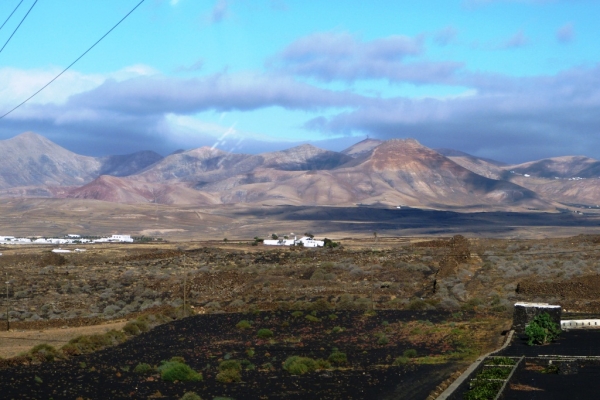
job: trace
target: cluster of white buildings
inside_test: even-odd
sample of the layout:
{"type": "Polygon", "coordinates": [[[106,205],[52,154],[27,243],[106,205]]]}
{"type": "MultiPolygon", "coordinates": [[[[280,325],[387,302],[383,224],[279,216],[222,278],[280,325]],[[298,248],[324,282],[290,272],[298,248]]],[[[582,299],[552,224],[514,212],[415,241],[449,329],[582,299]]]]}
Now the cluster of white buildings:
{"type": "Polygon", "coordinates": [[[299,239],[295,237],[292,239],[280,239],[264,240],[263,243],[264,245],[281,246],[298,246],[298,245],[306,247],[324,247],[324,241],[314,239],[306,236],[299,239]]]}
{"type": "Polygon", "coordinates": [[[0,244],[16,245],[23,244],[55,244],[59,245],[68,244],[105,243],[109,242],[120,243],[130,243],[134,241],[130,235],[113,235],[109,237],[104,237],[92,240],[83,238],[80,235],[70,234],[62,238],[38,238],[34,239],[26,238],[22,238],[11,236],[0,236],[0,244]]]}

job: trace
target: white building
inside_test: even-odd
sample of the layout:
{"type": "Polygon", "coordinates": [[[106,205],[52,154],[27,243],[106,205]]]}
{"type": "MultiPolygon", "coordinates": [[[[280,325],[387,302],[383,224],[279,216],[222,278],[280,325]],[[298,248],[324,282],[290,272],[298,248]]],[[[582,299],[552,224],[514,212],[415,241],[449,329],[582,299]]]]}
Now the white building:
{"type": "Polygon", "coordinates": [[[308,237],[303,237],[298,240],[295,236],[294,239],[286,239],[268,240],[264,240],[263,243],[264,245],[279,246],[296,246],[300,245],[306,247],[324,247],[324,241],[318,240],[308,237]]]}
{"type": "Polygon", "coordinates": [[[111,237],[105,238],[101,238],[93,241],[96,243],[105,242],[126,242],[130,243],[134,241],[132,237],[129,235],[112,235],[111,237]]]}

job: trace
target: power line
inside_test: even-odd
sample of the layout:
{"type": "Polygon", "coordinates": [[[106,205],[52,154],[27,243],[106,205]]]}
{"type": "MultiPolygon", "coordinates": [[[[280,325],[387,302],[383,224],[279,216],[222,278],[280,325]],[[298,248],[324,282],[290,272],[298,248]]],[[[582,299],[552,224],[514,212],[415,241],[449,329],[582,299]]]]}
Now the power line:
{"type": "Polygon", "coordinates": [[[0,50],[0,54],[1,53],[12,38],[31,11],[36,4],[38,0],[35,0],[31,7],[30,8],[20,22],[13,32],[7,40],[3,46],[0,50]]]}
{"type": "Polygon", "coordinates": [[[16,11],[19,7],[23,1],[24,0],[21,0],[15,8],[2,25],[1,27],[0,25],[0,31],[8,21],[16,11]]]}
{"type": "Polygon", "coordinates": [[[90,47],[74,61],[62,71],[40,89],[33,94],[25,100],[16,106],[12,109],[1,116],[0,115],[0,120],[7,116],[30,100],[42,91],[62,75],[90,51],[107,36],[119,25],[132,13],[146,0],[142,0],[132,9],[120,20],[107,32],[90,47]]]}

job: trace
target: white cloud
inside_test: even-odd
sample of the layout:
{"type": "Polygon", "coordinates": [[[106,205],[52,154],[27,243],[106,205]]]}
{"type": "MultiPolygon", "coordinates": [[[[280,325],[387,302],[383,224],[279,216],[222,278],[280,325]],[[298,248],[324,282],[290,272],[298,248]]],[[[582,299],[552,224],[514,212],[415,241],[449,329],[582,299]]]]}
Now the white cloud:
{"type": "MultiPolygon", "coordinates": [[[[109,79],[117,81],[122,81],[136,77],[156,75],[158,71],[148,66],[139,64],[126,67],[120,70],[106,74],[85,74],[72,70],[66,72],[31,100],[27,104],[62,104],[67,101],[70,96],[94,89],[109,79]]],[[[45,85],[61,72],[62,68],[57,67],[46,69],[35,69],[25,70],[6,67],[0,69],[0,106],[8,110],[26,99],[45,85]]]]}

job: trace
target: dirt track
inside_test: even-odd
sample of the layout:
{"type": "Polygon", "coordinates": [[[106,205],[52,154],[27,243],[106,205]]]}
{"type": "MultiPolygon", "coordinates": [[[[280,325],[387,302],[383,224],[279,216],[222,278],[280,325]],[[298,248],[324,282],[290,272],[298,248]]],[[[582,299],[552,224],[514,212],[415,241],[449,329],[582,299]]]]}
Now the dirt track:
{"type": "Polygon", "coordinates": [[[42,343],[46,343],[58,348],[73,338],[82,335],[87,335],[103,333],[113,329],[121,330],[127,321],[122,320],[120,321],[98,325],[77,327],[59,328],[55,328],[36,331],[24,331],[18,330],[4,331],[0,332],[0,357],[6,358],[15,356],[22,352],[30,350],[34,346],[42,343]]]}

